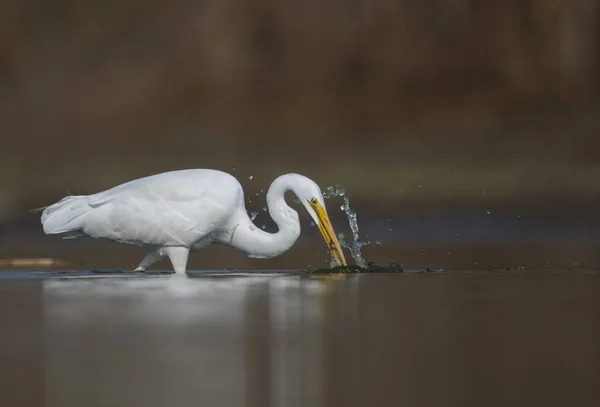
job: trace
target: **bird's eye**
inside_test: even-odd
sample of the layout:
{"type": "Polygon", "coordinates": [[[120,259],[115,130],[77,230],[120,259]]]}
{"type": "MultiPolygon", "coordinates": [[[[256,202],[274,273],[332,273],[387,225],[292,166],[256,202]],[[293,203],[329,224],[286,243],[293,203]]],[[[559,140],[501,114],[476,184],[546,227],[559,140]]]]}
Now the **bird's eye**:
{"type": "Polygon", "coordinates": [[[310,202],[313,204],[317,204],[317,202],[318,202],[316,198],[312,198],[310,202]]]}

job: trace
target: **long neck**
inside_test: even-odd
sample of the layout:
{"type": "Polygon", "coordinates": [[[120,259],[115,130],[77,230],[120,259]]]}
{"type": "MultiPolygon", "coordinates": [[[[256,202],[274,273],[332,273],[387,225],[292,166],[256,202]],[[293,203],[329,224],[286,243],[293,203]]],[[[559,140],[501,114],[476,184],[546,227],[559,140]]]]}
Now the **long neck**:
{"type": "Polygon", "coordinates": [[[273,220],[278,228],[278,232],[274,233],[265,232],[256,226],[249,217],[245,208],[240,208],[236,221],[237,225],[230,240],[229,244],[247,253],[250,257],[259,258],[265,258],[277,256],[288,250],[296,241],[300,234],[300,225],[297,212],[287,205],[284,194],[291,189],[287,176],[281,176],[272,183],[267,194],[267,206],[273,220]]]}

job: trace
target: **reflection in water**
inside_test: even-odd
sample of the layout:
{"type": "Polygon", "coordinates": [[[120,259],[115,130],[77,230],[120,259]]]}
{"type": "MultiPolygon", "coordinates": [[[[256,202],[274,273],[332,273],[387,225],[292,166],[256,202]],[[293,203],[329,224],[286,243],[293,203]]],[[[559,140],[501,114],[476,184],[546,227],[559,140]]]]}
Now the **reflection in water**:
{"type": "Polygon", "coordinates": [[[187,278],[169,277],[40,280],[0,282],[0,316],[2,320],[0,380],[0,406],[163,406],[167,405],[238,406],[359,406],[402,405],[485,406],[492,405],[599,406],[600,358],[600,275],[592,272],[519,272],[515,273],[467,273],[346,276],[338,280],[305,278],[295,276],[187,278]],[[33,390],[23,395],[19,387],[33,390]]]}
{"type": "Polygon", "coordinates": [[[50,280],[44,282],[45,316],[50,347],[47,362],[48,385],[55,405],[90,405],[90,397],[101,404],[117,402],[125,394],[130,405],[159,405],[200,400],[216,405],[320,405],[321,344],[319,327],[322,323],[321,297],[327,292],[324,288],[325,281],[288,278],[236,278],[196,279],[159,278],[120,280],[50,280]],[[117,398],[105,400],[112,395],[117,398]]]}

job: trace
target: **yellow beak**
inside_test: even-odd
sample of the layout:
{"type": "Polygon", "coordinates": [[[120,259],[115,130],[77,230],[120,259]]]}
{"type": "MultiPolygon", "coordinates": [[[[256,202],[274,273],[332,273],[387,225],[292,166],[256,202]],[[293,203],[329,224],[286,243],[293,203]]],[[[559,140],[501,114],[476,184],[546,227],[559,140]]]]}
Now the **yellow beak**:
{"type": "Polygon", "coordinates": [[[331,252],[333,258],[339,265],[346,266],[347,264],[340,245],[324,207],[318,201],[315,203],[309,201],[310,206],[315,212],[319,220],[318,225],[320,231],[331,252]]]}

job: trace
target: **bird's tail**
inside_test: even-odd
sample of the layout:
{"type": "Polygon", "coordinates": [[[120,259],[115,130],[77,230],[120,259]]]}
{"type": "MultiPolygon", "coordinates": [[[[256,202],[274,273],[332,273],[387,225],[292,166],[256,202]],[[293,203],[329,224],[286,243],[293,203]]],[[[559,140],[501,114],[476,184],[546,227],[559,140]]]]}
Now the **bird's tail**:
{"type": "Polygon", "coordinates": [[[41,220],[45,234],[62,234],[79,231],[82,227],[81,220],[82,216],[92,209],[89,205],[87,196],[67,196],[55,204],[42,208],[36,209],[32,211],[42,211],[41,220]]]}

